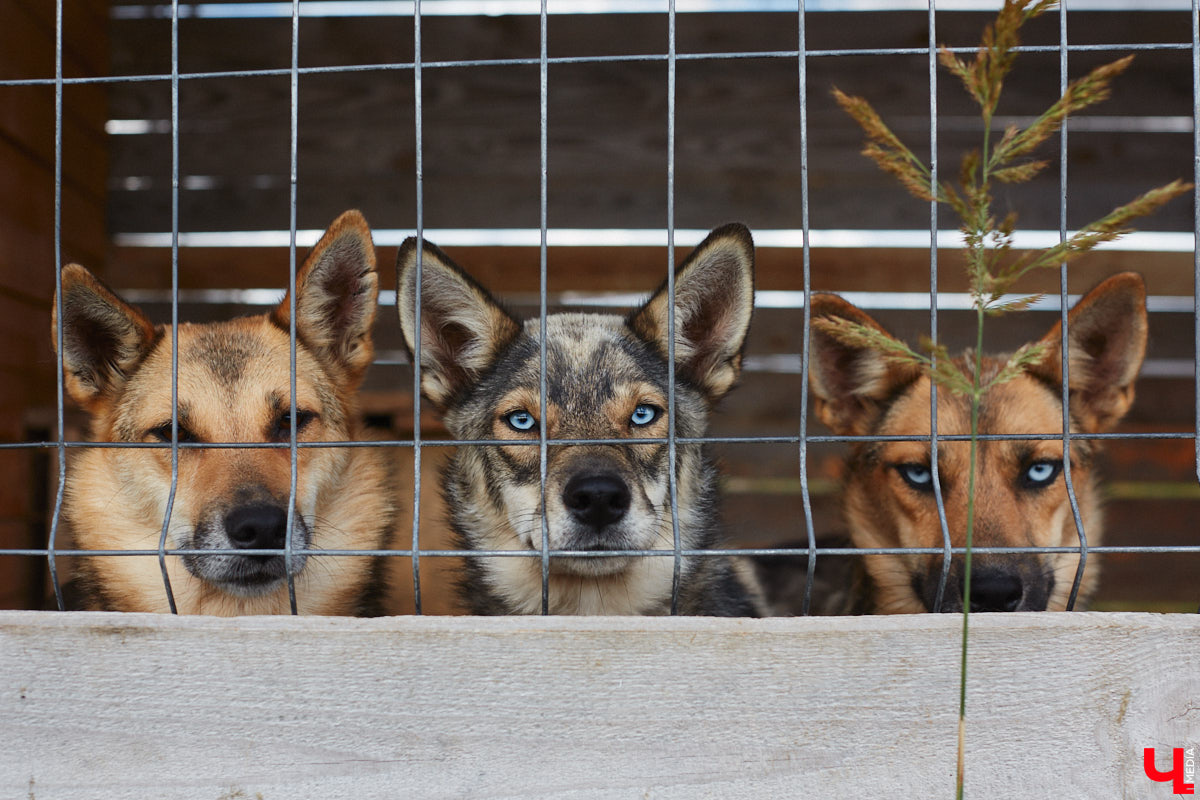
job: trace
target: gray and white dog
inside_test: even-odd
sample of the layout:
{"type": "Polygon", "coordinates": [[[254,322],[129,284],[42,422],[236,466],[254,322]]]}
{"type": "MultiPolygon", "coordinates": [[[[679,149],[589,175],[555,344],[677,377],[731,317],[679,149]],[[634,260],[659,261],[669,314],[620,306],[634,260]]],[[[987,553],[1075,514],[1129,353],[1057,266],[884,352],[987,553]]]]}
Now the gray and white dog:
{"type": "MultiPolygon", "coordinates": [[[[540,320],[518,320],[439,249],[426,242],[423,247],[420,326],[421,391],[441,412],[455,439],[512,442],[460,446],[443,474],[443,487],[459,547],[465,550],[541,551],[544,512],[550,550],[609,551],[674,550],[668,456],[669,296],[665,285],[629,316],[560,312],[546,317],[546,435],[549,440],[625,440],[621,443],[551,444],[547,448],[544,510],[540,482],[540,320]]],[[[712,232],[675,272],[675,433],[680,439],[704,436],[712,406],[731,389],[740,372],[743,347],[753,311],[753,242],[745,226],[732,223],[712,232]]],[[[671,611],[674,559],[669,555],[553,556],[549,563],[549,612],[557,614],[665,614],[671,611]]],[[[542,560],[536,557],[467,557],[461,588],[463,603],[474,614],[534,614],[542,611],[542,560]]],[[[762,602],[750,571],[738,560],[720,556],[683,557],[677,611],[692,615],[759,616],[762,602]]],[[[715,469],[700,443],[676,443],[678,527],[683,550],[720,547],[715,469]]],[[[398,311],[406,344],[412,354],[418,333],[415,310],[418,242],[412,237],[401,246],[398,259],[398,311]]]]}

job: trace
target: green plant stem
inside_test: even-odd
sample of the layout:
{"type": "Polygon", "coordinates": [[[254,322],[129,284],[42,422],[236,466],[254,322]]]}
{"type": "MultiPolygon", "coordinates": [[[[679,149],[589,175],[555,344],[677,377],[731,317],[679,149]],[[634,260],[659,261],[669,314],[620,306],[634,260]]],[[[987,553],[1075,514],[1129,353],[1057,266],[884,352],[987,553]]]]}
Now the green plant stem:
{"type": "Polygon", "coordinates": [[[972,379],[970,449],[963,589],[962,593],[963,617],[961,652],[956,799],[962,800],[964,791],[965,765],[965,714],[967,691],[967,668],[969,617],[972,563],[973,528],[975,505],[975,488],[977,464],[979,416],[983,389],[981,381],[984,319],[985,313],[982,304],[976,303],[977,332],[974,367],[972,379]]]}

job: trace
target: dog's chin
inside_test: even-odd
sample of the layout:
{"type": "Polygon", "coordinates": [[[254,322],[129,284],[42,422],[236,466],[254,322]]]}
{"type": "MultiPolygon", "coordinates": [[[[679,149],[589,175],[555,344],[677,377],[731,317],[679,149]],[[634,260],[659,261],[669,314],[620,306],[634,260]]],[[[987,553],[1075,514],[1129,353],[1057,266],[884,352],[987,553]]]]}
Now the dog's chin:
{"type": "MultiPolygon", "coordinates": [[[[628,570],[639,556],[608,555],[587,557],[556,557],[552,559],[551,571],[586,577],[598,577],[615,575],[628,570]]],[[[632,541],[628,532],[620,530],[611,531],[607,528],[599,533],[593,530],[573,531],[562,546],[556,549],[599,552],[615,552],[646,549],[651,543],[642,544],[632,541]]]]}
{"type": "Polygon", "coordinates": [[[588,558],[578,557],[556,557],[551,560],[551,571],[583,577],[600,577],[618,574],[629,568],[632,564],[635,557],[631,556],[605,556],[588,558]]]}
{"type": "MultiPolygon", "coordinates": [[[[265,596],[286,585],[287,575],[285,559],[280,556],[214,556],[221,563],[203,563],[205,559],[201,556],[185,563],[191,574],[229,595],[242,598],[253,598],[265,596]]],[[[303,555],[295,554],[293,558],[293,572],[298,576],[305,562],[303,555]]]]}
{"type": "Polygon", "coordinates": [[[236,581],[218,582],[213,582],[221,591],[232,596],[243,598],[255,598],[267,595],[286,585],[286,577],[266,580],[259,582],[236,581]]]}

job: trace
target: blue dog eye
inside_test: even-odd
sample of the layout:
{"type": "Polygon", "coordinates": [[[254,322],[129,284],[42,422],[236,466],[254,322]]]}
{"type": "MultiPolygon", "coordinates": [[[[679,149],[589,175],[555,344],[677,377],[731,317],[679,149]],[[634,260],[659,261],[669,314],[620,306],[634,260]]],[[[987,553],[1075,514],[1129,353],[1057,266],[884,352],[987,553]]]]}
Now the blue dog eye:
{"type": "Polygon", "coordinates": [[[511,412],[504,417],[508,425],[515,430],[523,432],[531,430],[536,426],[537,422],[533,415],[526,411],[521,410],[511,412]]]}
{"type": "Polygon", "coordinates": [[[911,487],[920,491],[932,491],[932,473],[930,468],[926,465],[914,463],[898,465],[897,469],[901,476],[911,487]]]}
{"type": "Polygon", "coordinates": [[[662,411],[658,407],[647,404],[640,404],[635,409],[630,418],[631,422],[636,426],[643,426],[648,425],[656,420],[662,411]]]}
{"type": "Polygon", "coordinates": [[[1026,469],[1022,477],[1024,485],[1028,488],[1043,488],[1050,485],[1057,477],[1062,467],[1062,461],[1045,460],[1035,462],[1026,469]]]}

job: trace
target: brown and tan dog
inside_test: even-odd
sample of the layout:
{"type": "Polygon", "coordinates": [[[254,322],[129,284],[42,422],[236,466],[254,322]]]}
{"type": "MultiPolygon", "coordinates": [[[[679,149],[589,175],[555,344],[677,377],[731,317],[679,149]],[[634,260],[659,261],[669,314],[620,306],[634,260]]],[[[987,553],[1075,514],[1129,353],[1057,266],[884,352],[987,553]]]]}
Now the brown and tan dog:
{"type": "MultiPolygon", "coordinates": [[[[296,417],[291,414],[288,298],[268,313],[221,322],[178,325],[178,479],[165,546],[194,552],[165,558],[178,612],[223,615],[290,613],[285,555],[236,553],[285,547],[291,475],[289,448],[206,448],[193,445],[228,443],[289,443],[292,427],[298,442],[348,442],[363,438],[355,393],[372,358],[371,330],[378,300],[375,255],[369,228],[358,211],[341,214],[309,255],[296,280],[296,417]]],[[[66,547],[88,550],[158,550],[172,480],[172,362],[172,326],[153,325],[141,311],[121,300],[83,267],[71,263],[62,270],[62,349],[66,389],[91,418],[90,441],[160,445],[156,447],[82,449],[70,459],[63,512],[66,547]]],[[[387,544],[393,522],[394,495],[383,454],[374,448],[299,448],[291,544],[296,601],[300,614],[357,614],[373,605],[380,572],[369,557],[312,556],[321,549],[379,549],[387,544]]],[[[157,555],[77,557],[73,566],[77,605],[85,609],[166,612],[170,607],[157,555]]]]}
{"type": "MultiPolygon", "coordinates": [[[[1069,384],[1071,431],[1088,434],[1109,431],[1130,408],[1148,337],[1144,285],[1138,274],[1125,273],[1109,278],[1083,297],[1069,313],[1069,384]]],[[[983,441],[979,444],[973,543],[978,547],[1077,547],[1079,541],[1063,473],[1063,441],[1056,439],[983,441]]],[[[916,368],[888,363],[876,350],[848,345],[813,326],[810,379],[815,415],[837,434],[875,437],[928,436],[931,428],[930,379],[916,368]]],[[[942,548],[943,538],[934,495],[928,441],[855,442],[845,463],[843,509],[849,542],[825,541],[822,545],[848,544],[858,548],[942,548]]],[[[942,555],[818,556],[813,613],[900,613],[933,611],[942,571],[942,555]],[[833,586],[833,593],[823,597],[821,590],[833,586]]],[[[1080,557],[1075,553],[974,555],[970,604],[973,611],[1064,610],[1067,604],[1080,557]]],[[[979,430],[985,434],[1062,434],[1061,328],[1058,324],[1041,339],[1046,347],[1044,358],[1024,375],[988,390],[980,409],[979,430]]],[[[938,472],[952,546],[965,546],[969,452],[968,441],[939,441],[938,472]]],[[[1098,442],[1084,439],[1071,442],[1070,471],[1089,545],[1101,542],[1103,526],[1095,464],[1098,442]]],[[[776,613],[799,613],[804,581],[803,559],[763,558],[757,562],[776,613]]],[[[938,435],[970,434],[970,399],[943,389],[938,392],[938,435]]],[[[844,318],[884,331],[870,316],[834,294],[813,295],[811,319],[844,318]]],[[[941,611],[962,610],[963,558],[954,556],[941,611]]],[[[1095,556],[1088,559],[1078,596],[1082,606],[1095,589],[1098,571],[1095,556]]],[[[1005,365],[1006,356],[985,356],[982,363],[985,383],[1005,365]]],[[[967,352],[957,362],[968,375],[975,357],[967,352]]]]}

